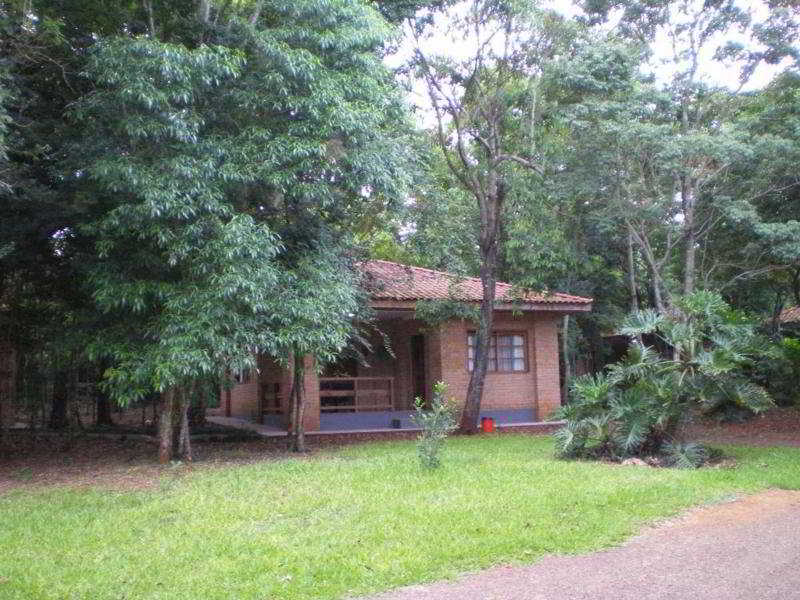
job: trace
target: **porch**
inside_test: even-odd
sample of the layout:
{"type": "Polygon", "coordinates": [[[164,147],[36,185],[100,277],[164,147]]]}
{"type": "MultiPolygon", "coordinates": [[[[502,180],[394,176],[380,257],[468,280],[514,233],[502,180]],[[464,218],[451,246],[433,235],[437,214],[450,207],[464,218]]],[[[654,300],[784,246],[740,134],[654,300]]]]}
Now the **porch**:
{"type": "MultiPolygon", "coordinates": [[[[318,377],[319,431],[325,432],[366,431],[397,429],[418,429],[413,419],[414,411],[407,401],[398,400],[396,377],[366,377],[318,377]]],[[[274,432],[286,431],[289,425],[288,406],[283,397],[272,395],[263,396],[260,410],[254,421],[274,432]]],[[[536,422],[535,409],[497,409],[481,410],[479,418],[492,417],[498,426],[507,425],[532,424],[536,422]]]]}
{"type": "MultiPolygon", "coordinates": [[[[318,383],[317,394],[309,394],[318,398],[319,412],[319,431],[363,431],[381,429],[412,429],[416,427],[412,419],[413,411],[407,403],[398,401],[396,377],[329,377],[317,377],[318,383]]],[[[271,393],[263,394],[255,421],[276,431],[285,431],[289,425],[288,413],[289,405],[282,395],[276,394],[274,386],[271,393]]]]}
{"type": "MultiPolygon", "coordinates": [[[[423,332],[421,324],[407,312],[400,314],[379,314],[379,327],[369,341],[357,349],[347,349],[339,360],[324,367],[320,372],[309,358],[304,366],[305,411],[304,420],[306,431],[359,431],[389,429],[410,429],[414,427],[411,419],[415,398],[431,398],[433,378],[440,374],[432,370],[427,355],[431,345],[429,333],[423,332]]],[[[248,416],[255,422],[277,430],[285,430],[290,426],[292,377],[293,365],[287,369],[265,356],[259,360],[258,378],[250,388],[258,407],[248,415],[233,410],[229,416],[248,416]]],[[[242,385],[233,388],[242,397],[242,385]]]]}
{"type": "MultiPolygon", "coordinates": [[[[333,419],[322,416],[320,429],[306,432],[308,436],[351,434],[384,434],[390,438],[395,434],[401,435],[421,431],[412,421],[410,411],[384,411],[372,413],[353,413],[340,415],[333,419]],[[392,426],[395,419],[399,420],[401,426],[397,428],[392,426]]],[[[531,418],[532,411],[481,411],[480,416],[494,417],[497,431],[549,431],[564,424],[560,421],[537,421],[531,418]]],[[[263,423],[244,417],[226,417],[219,415],[209,415],[208,420],[216,424],[251,431],[268,438],[288,436],[287,428],[271,418],[263,423]]]]}

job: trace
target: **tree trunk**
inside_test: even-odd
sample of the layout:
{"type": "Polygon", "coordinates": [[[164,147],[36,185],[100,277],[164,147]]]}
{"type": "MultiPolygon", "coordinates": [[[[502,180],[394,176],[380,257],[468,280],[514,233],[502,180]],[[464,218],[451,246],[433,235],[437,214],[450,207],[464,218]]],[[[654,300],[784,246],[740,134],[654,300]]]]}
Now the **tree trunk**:
{"type": "Polygon", "coordinates": [[[189,424],[191,428],[201,428],[205,426],[206,422],[206,391],[205,386],[195,385],[193,388],[193,396],[190,403],[189,410],[189,424]]]}
{"type": "Polygon", "coordinates": [[[569,315],[564,315],[563,319],[562,336],[562,358],[564,365],[564,377],[562,399],[562,405],[568,400],[569,389],[572,377],[572,372],[569,351],[569,329],[570,319],[569,315]]]}
{"type": "Polygon", "coordinates": [[[633,236],[629,229],[627,237],[628,284],[630,300],[630,310],[635,313],[639,311],[639,306],[636,279],[634,254],[633,241],[633,236]]]}
{"type": "Polygon", "coordinates": [[[780,291],[776,293],[776,300],[773,309],[770,328],[772,337],[776,339],[780,336],[781,327],[780,316],[783,309],[783,296],[780,291]]]}
{"type": "Polygon", "coordinates": [[[198,4],[197,13],[197,18],[203,23],[208,23],[210,18],[211,6],[211,0],[199,0],[198,4]]]}
{"type": "Polygon", "coordinates": [[[159,443],[159,463],[163,465],[168,463],[172,459],[173,443],[173,415],[175,388],[169,388],[162,393],[161,398],[161,409],[159,419],[158,431],[159,443]]]}
{"type": "Polygon", "coordinates": [[[12,385],[13,380],[10,374],[11,368],[8,369],[8,376],[3,372],[0,364],[0,378],[7,377],[9,378],[5,381],[0,380],[0,448],[7,446],[9,441],[8,431],[12,423],[12,400],[13,396],[12,385]]]}
{"type": "Polygon", "coordinates": [[[697,233],[695,229],[695,216],[696,194],[694,183],[688,176],[681,179],[681,194],[684,217],[683,227],[684,227],[685,248],[684,255],[684,280],[683,291],[684,295],[691,294],[695,288],[696,254],[697,233]]]}
{"type": "Polygon", "coordinates": [[[481,218],[479,244],[481,256],[480,276],[483,296],[475,342],[475,354],[472,373],[468,386],[467,394],[459,425],[459,433],[472,434],[478,432],[478,421],[489,357],[495,304],[499,222],[502,216],[502,207],[505,194],[504,186],[495,172],[490,172],[488,197],[479,200],[481,218]]]}
{"type": "Polygon", "coordinates": [[[792,280],[792,291],[794,296],[794,300],[796,305],[800,306],[800,268],[797,268],[794,273],[792,280]]]}
{"type": "Polygon", "coordinates": [[[154,18],[154,13],[152,5],[151,0],[143,0],[143,5],[147,16],[148,30],[150,37],[154,40],[158,39],[157,34],[154,18]]]}
{"type": "Polygon", "coordinates": [[[180,404],[180,428],[178,448],[178,454],[183,460],[192,462],[192,453],[190,436],[189,413],[189,409],[192,402],[192,393],[189,392],[194,390],[194,385],[190,385],[189,390],[185,390],[180,395],[181,399],[180,404]]]}
{"type": "Polygon", "coordinates": [[[304,357],[301,353],[293,352],[293,381],[291,393],[292,409],[292,429],[290,433],[290,449],[294,452],[305,452],[306,448],[304,426],[304,414],[305,408],[304,401],[305,397],[304,380],[304,357]]]}
{"type": "Polygon", "coordinates": [[[232,413],[232,394],[233,378],[232,374],[230,370],[226,370],[225,374],[224,385],[224,405],[225,417],[231,417],[232,413]]]}
{"type": "MultiPolygon", "coordinates": [[[[644,236],[637,234],[636,240],[642,252],[642,256],[646,263],[651,275],[651,281],[653,296],[653,300],[657,311],[661,314],[666,314],[666,306],[663,293],[663,280],[661,274],[663,263],[658,261],[655,257],[649,243],[646,243],[644,236]]],[[[633,235],[633,229],[629,223],[628,228],[629,235],[633,235]]]]}
{"type": "MultiPolygon", "coordinates": [[[[630,308],[631,313],[636,313],[640,311],[636,278],[636,265],[635,260],[633,234],[629,227],[628,229],[627,240],[627,259],[628,281],[630,308]]],[[[636,336],[637,342],[643,346],[643,336],[640,334],[636,336]]],[[[660,290],[657,292],[658,296],[657,307],[664,303],[661,299],[660,290]]]]}
{"type": "Polygon", "coordinates": [[[0,369],[0,446],[6,446],[9,442],[8,432],[14,420],[15,412],[15,401],[18,392],[19,378],[21,371],[21,354],[10,346],[6,346],[4,350],[0,349],[0,369]]]}
{"type": "Polygon", "coordinates": [[[94,389],[96,408],[96,426],[115,426],[112,418],[111,403],[107,395],[98,384],[94,389]]]}
{"type": "MultiPolygon", "coordinates": [[[[0,448],[3,448],[8,445],[8,431],[11,424],[10,414],[11,412],[11,401],[10,394],[5,393],[6,385],[4,382],[0,382],[0,448]]],[[[2,373],[0,373],[0,377],[2,377],[2,373]]]]}
{"type": "Polygon", "coordinates": [[[66,428],[68,421],[67,417],[68,393],[68,386],[67,375],[62,371],[56,371],[53,389],[53,393],[49,424],[50,429],[58,430],[66,428]]]}

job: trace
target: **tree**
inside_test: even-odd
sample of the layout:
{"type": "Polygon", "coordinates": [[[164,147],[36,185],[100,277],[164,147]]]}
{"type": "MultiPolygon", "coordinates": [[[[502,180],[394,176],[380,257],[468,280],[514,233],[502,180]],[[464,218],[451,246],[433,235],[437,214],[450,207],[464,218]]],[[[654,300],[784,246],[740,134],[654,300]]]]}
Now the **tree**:
{"type": "Polygon", "coordinates": [[[601,128],[616,144],[620,212],[625,215],[629,233],[640,248],[652,276],[656,305],[664,312],[673,293],[691,294],[697,285],[697,252],[704,239],[719,222],[720,184],[733,163],[751,158],[750,139],[731,123],[738,105],[737,94],[710,83],[701,68],[702,61],[726,56],[725,33],[748,26],[748,15],[733,2],[707,3],[684,0],[679,2],[658,2],[645,5],[638,2],[585,2],[591,13],[606,17],[611,6],[622,7],[622,23],[627,34],[638,43],[651,44],[658,33],[670,40],[672,53],[660,68],[670,73],[669,80],[658,86],[642,81],[635,96],[628,96],[625,109],[610,119],[605,118],[601,128]],[[678,251],[681,257],[680,267],[671,272],[678,251]],[[680,285],[671,286],[669,281],[673,276],[682,280],[680,285]]]}
{"type": "Polygon", "coordinates": [[[412,25],[416,40],[415,63],[424,82],[436,121],[437,140],[448,167],[464,191],[475,199],[479,217],[476,237],[480,260],[479,271],[483,295],[475,345],[475,361],[460,422],[460,430],[468,434],[476,431],[488,360],[503,223],[513,172],[520,169],[543,173],[541,150],[537,146],[537,115],[538,87],[543,68],[561,48],[568,44],[570,28],[554,14],[512,2],[489,0],[476,0],[466,5],[463,14],[451,19],[450,30],[469,39],[475,51],[464,59],[434,56],[424,50],[422,32],[418,26],[412,25]]]}
{"type": "Polygon", "coordinates": [[[385,207],[402,198],[408,179],[404,139],[409,125],[401,98],[381,56],[393,32],[372,7],[352,2],[187,2],[175,7],[146,2],[117,5],[111,10],[78,10],[45,0],[33,7],[13,4],[14,24],[12,73],[39,114],[28,124],[31,107],[11,106],[11,183],[3,202],[14,219],[2,220],[3,227],[16,228],[12,239],[42,241],[35,253],[15,243],[12,259],[3,263],[4,302],[13,290],[12,308],[26,299],[58,298],[57,294],[36,294],[40,274],[23,267],[33,257],[64,266],[48,270],[45,281],[65,283],[75,303],[52,303],[53,313],[61,317],[68,307],[74,329],[88,332],[90,357],[106,364],[106,385],[116,400],[124,403],[156,391],[162,394],[161,461],[169,460],[173,411],[185,415],[196,384],[254,366],[254,354],[263,350],[280,358],[294,352],[310,353],[323,361],[346,343],[352,317],[361,313],[352,269],[351,225],[378,204],[385,207]],[[61,209],[37,211],[36,219],[49,222],[33,237],[23,234],[31,219],[15,217],[15,205],[31,206],[32,189],[61,209]]]}
{"type": "Polygon", "coordinates": [[[767,88],[744,99],[736,120],[752,141],[752,160],[735,163],[725,183],[724,192],[728,198],[723,213],[722,231],[701,249],[710,281],[741,306],[777,315],[785,304],[800,304],[800,251],[798,221],[800,217],[799,188],[795,166],[800,158],[797,134],[797,97],[800,81],[795,71],[787,71],[775,79],[767,88]]]}

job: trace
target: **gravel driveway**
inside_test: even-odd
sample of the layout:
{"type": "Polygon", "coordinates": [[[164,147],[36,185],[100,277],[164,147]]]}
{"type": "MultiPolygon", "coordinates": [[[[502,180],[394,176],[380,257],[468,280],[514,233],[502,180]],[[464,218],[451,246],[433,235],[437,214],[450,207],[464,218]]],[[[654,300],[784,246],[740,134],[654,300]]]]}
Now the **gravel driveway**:
{"type": "Polygon", "coordinates": [[[773,490],[731,502],[696,509],[678,518],[648,530],[619,547],[581,556],[549,556],[531,566],[500,567],[468,575],[451,582],[406,587],[376,596],[372,600],[731,600],[800,600],[800,492],[773,490]]]}

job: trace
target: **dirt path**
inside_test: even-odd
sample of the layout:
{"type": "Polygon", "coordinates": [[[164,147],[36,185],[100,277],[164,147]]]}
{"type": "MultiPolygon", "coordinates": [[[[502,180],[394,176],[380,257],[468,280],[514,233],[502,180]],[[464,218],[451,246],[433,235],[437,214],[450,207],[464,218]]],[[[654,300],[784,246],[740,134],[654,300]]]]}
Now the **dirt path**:
{"type": "Polygon", "coordinates": [[[581,556],[550,556],[531,566],[519,567],[499,567],[466,576],[453,582],[407,587],[377,596],[372,600],[750,600],[800,600],[800,492],[773,490],[727,503],[696,509],[681,517],[646,531],[620,547],[581,556]]]}

